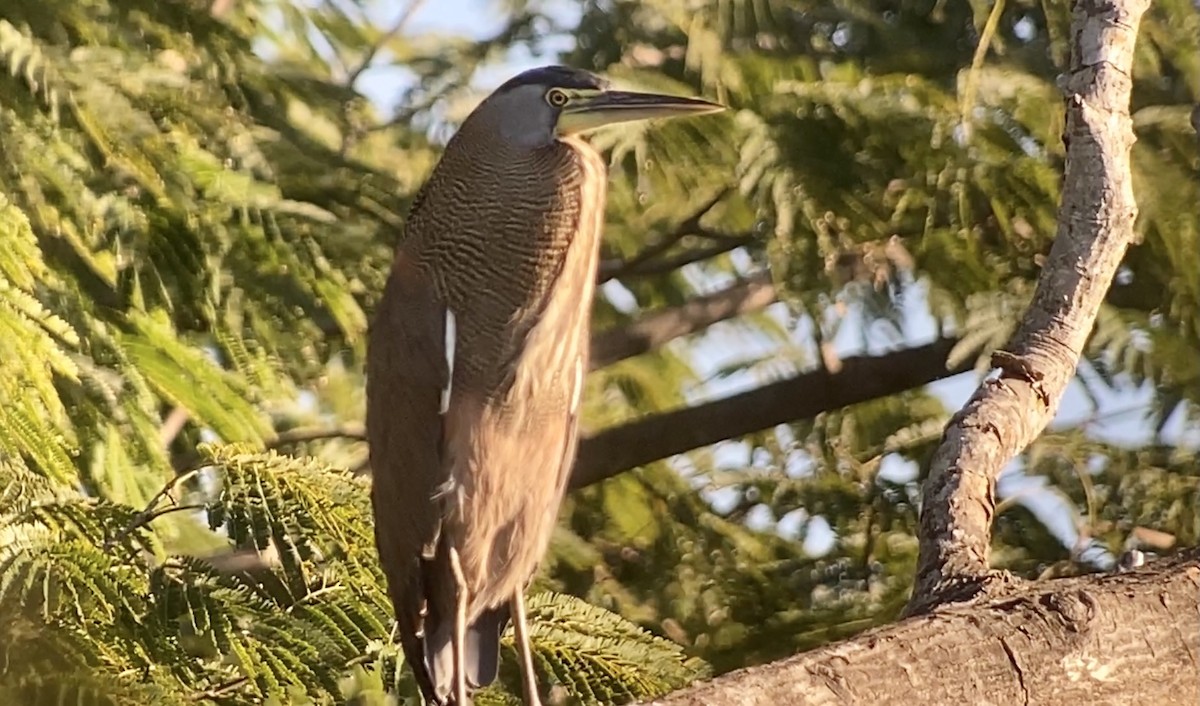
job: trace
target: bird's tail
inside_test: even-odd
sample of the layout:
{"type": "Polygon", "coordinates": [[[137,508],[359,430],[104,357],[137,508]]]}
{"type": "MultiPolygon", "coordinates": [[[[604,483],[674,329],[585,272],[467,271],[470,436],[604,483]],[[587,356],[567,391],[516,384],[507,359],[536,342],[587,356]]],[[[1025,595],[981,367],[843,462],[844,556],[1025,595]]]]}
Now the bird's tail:
{"type": "MultiPolygon", "coordinates": [[[[458,704],[455,699],[453,642],[454,618],[434,620],[431,614],[425,621],[425,636],[413,654],[406,654],[427,704],[431,706],[471,706],[469,695],[467,704],[458,704]]],[[[494,682],[498,674],[500,637],[510,617],[510,607],[506,604],[486,611],[467,627],[464,644],[464,664],[468,693],[494,682]]],[[[411,652],[406,645],[405,652],[411,652]]]]}

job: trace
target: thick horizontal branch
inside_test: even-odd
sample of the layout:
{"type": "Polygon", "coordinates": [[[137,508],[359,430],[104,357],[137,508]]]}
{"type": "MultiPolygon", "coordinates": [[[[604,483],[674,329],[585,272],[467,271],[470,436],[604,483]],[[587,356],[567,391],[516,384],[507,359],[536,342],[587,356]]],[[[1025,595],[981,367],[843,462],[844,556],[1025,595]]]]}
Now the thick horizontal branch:
{"type": "Polygon", "coordinates": [[[778,295],[768,276],[764,274],[715,293],[695,298],[680,306],[651,312],[626,325],[597,333],[591,340],[591,368],[597,369],[653,350],[676,338],[698,332],[717,322],[762,309],[778,300],[778,295]]]}
{"type": "MultiPolygon", "coordinates": [[[[715,293],[695,298],[680,306],[652,311],[624,326],[614,327],[594,335],[592,339],[591,368],[595,369],[648,352],[676,338],[698,332],[714,323],[764,308],[777,300],[777,292],[765,273],[715,293]]],[[[265,441],[265,448],[275,449],[305,442],[339,439],[365,441],[365,430],[362,424],[350,424],[334,427],[304,427],[281,432],[274,438],[265,441]]],[[[178,407],[164,423],[163,434],[173,437],[187,418],[187,411],[178,407]]],[[[201,459],[197,453],[183,455],[173,461],[174,468],[181,471],[192,468],[201,459]]]]}
{"type": "Polygon", "coordinates": [[[770,664],[737,671],[674,693],[653,703],[657,706],[733,706],[831,704],[884,706],[986,704],[1119,704],[1123,706],[1200,703],[1200,600],[1200,552],[1153,562],[1131,573],[1058,579],[1033,584],[1006,598],[988,603],[945,608],[770,664]]]}
{"type": "MultiPolygon", "coordinates": [[[[819,370],[760,387],[747,392],[691,407],[655,415],[596,433],[582,439],[570,487],[576,488],[596,483],[629,469],[683,452],[785,423],[814,417],[821,413],[909,390],[972,369],[970,360],[948,369],[945,361],[958,339],[948,338],[929,344],[881,355],[846,358],[837,372],[819,370]]],[[[284,432],[266,442],[268,449],[297,443],[338,438],[363,441],[364,432],[360,423],[331,428],[301,428],[284,432]]],[[[186,461],[176,465],[188,469],[186,461]]]]}
{"type": "Polygon", "coordinates": [[[823,412],[909,390],[972,369],[970,360],[948,369],[946,363],[949,353],[957,341],[948,337],[927,345],[901,350],[884,355],[846,358],[837,372],[818,370],[726,398],[652,416],[596,433],[581,440],[571,486],[577,488],[606,479],[623,471],[683,452],[785,423],[813,417],[823,412]]]}
{"type": "MultiPolygon", "coordinates": [[[[570,487],[578,488],[607,479],[625,470],[697,448],[785,423],[811,418],[821,413],[909,390],[972,369],[969,360],[949,369],[945,361],[958,339],[948,338],[925,345],[881,355],[846,358],[837,372],[819,370],[760,387],[744,393],[687,408],[651,416],[589,436],[582,439],[570,487]]],[[[607,358],[636,354],[633,349],[644,344],[648,336],[657,346],[673,335],[687,334],[674,309],[649,316],[649,321],[662,314],[661,326],[649,326],[631,334],[623,326],[607,345],[607,358]]],[[[349,424],[337,427],[300,428],[286,431],[265,442],[266,448],[278,448],[300,443],[331,439],[364,440],[362,424],[349,424]]],[[[753,282],[743,298],[728,296],[729,301],[714,302],[693,312],[697,319],[714,318],[731,308],[744,310],[766,304],[770,285],[753,282]]],[[[192,469],[201,458],[193,453],[174,459],[176,470],[192,469]]],[[[691,328],[700,328],[694,320],[691,328]]]]}
{"type": "Polygon", "coordinates": [[[1136,213],[1129,158],[1134,139],[1129,112],[1131,66],[1138,26],[1150,0],[1081,0],[1075,3],[1071,33],[1072,59],[1064,85],[1067,100],[1066,167],[1057,234],[1028,310],[1006,351],[997,352],[992,359],[1001,374],[984,382],[948,426],[933,459],[923,495],[917,584],[908,610],[916,613],[942,601],[962,599],[983,588],[988,575],[995,479],[1005,465],[1040,434],[1057,410],[1120,261],[1133,238],[1136,213]]]}

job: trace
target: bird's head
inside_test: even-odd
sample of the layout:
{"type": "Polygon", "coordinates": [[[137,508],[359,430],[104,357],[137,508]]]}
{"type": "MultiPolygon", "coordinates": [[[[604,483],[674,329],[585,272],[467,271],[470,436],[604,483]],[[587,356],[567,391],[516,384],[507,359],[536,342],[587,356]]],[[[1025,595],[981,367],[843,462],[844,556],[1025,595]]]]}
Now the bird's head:
{"type": "Polygon", "coordinates": [[[539,147],[564,136],[582,133],[615,123],[703,114],[724,110],[724,106],[700,99],[649,93],[613,90],[608,82],[589,72],[562,66],[550,66],[524,71],[497,88],[474,112],[469,121],[482,123],[497,133],[496,138],[524,147],[539,147]]]}

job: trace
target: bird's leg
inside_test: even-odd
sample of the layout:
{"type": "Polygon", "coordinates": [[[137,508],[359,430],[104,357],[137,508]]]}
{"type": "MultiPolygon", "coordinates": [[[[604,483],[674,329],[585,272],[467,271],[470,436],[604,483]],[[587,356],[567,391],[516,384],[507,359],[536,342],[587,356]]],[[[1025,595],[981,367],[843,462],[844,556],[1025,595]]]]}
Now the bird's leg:
{"type": "Polygon", "coordinates": [[[523,687],[526,706],[542,706],[538,693],[528,629],[528,625],[522,589],[517,589],[512,600],[514,633],[521,662],[523,687]]]}
{"type": "Polygon", "coordinates": [[[453,640],[454,683],[455,703],[459,706],[465,706],[470,703],[467,696],[465,669],[465,651],[467,592],[467,587],[456,547],[450,546],[449,551],[449,559],[456,586],[456,610],[453,640]]]}

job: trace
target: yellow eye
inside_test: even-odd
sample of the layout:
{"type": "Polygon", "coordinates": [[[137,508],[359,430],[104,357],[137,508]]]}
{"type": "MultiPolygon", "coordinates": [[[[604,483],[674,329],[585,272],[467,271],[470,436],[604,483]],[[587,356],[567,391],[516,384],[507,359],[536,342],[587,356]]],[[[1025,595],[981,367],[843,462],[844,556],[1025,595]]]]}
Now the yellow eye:
{"type": "Polygon", "coordinates": [[[553,107],[560,108],[566,105],[569,101],[569,96],[563,91],[559,89],[552,89],[547,92],[546,97],[547,102],[553,107]]]}

